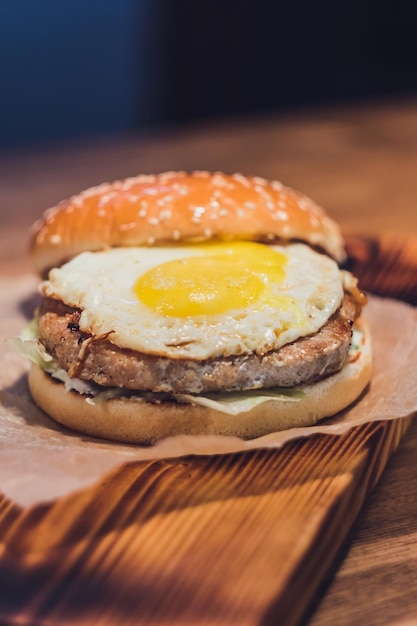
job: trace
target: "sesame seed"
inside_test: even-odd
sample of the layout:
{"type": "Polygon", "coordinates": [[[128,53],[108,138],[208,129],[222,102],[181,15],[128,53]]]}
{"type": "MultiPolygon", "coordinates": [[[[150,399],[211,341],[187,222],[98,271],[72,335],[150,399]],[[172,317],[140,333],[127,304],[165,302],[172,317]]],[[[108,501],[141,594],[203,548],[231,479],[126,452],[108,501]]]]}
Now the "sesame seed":
{"type": "Polygon", "coordinates": [[[278,203],[278,205],[281,209],[285,209],[287,208],[287,204],[284,200],[280,200],[278,203]]]}
{"type": "Polygon", "coordinates": [[[143,208],[138,212],[138,216],[141,217],[145,217],[147,214],[147,210],[144,208],[143,208]]]}
{"type": "Polygon", "coordinates": [[[172,171],[170,171],[160,174],[159,178],[159,182],[162,184],[164,184],[169,183],[172,179],[172,178],[176,177],[177,173],[172,171]]]}
{"type": "Polygon", "coordinates": [[[252,180],[257,185],[263,186],[267,185],[267,183],[266,179],[258,176],[254,176],[252,180]]]}
{"type": "Polygon", "coordinates": [[[272,201],[268,201],[266,204],[267,209],[271,211],[275,209],[275,205],[272,201]]]}
{"type": "Polygon", "coordinates": [[[278,210],[275,214],[277,219],[284,221],[287,221],[288,219],[288,213],[282,210],[278,210]]]}
{"type": "Polygon", "coordinates": [[[245,186],[248,187],[250,186],[250,183],[248,179],[242,174],[238,172],[234,174],[233,173],[232,178],[235,180],[245,186]]]}
{"type": "Polygon", "coordinates": [[[97,215],[100,217],[105,217],[107,214],[106,210],[102,208],[101,208],[97,211],[97,215]]]}
{"type": "Polygon", "coordinates": [[[180,239],[181,234],[179,230],[177,229],[174,230],[172,235],[174,240],[176,240],[180,239]]]}
{"type": "MultiPolygon", "coordinates": [[[[46,220],[54,216],[56,212],[57,212],[55,208],[48,208],[44,213],[44,219],[46,220]]],[[[68,208],[67,206],[67,210],[68,212],[68,208]]]]}
{"type": "Polygon", "coordinates": [[[137,183],[137,184],[150,183],[155,183],[156,181],[156,176],[151,174],[141,174],[140,176],[128,178],[123,181],[129,185],[137,183]]]}
{"type": "Polygon", "coordinates": [[[72,205],[77,208],[81,208],[83,204],[83,199],[81,196],[77,196],[77,197],[72,198],[72,205]]]}
{"type": "Polygon", "coordinates": [[[266,238],[271,241],[275,239],[275,234],[273,233],[267,233],[266,238]]]}
{"type": "Polygon", "coordinates": [[[276,191],[281,191],[283,188],[283,186],[281,182],[275,180],[271,182],[271,184],[272,188],[276,191]]]}
{"type": "Polygon", "coordinates": [[[210,174],[208,171],[204,170],[197,170],[193,172],[193,174],[194,176],[203,178],[207,178],[210,174]]]}
{"type": "Polygon", "coordinates": [[[113,185],[123,191],[129,191],[130,187],[131,188],[133,180],[130,178],[128,178],[123,181],[119,183],[120,182],[117,182],[113,185]]]}
{"type": "Polygon", "coordinates": [[[255,203],[251,201],[247,201],[243,204],[245,204],[245,207],[251,210],[254,210],[256,207],[255,203]]]}
{"type": "Polygon", "coordinates": [[[220,210],[218,214],[219,214],[220,217],[224,217],[228,215],[228,213],[229,213],[227,209],[224,208],[220,210]]]}
{"type": "Polygon", "coordinates": [[[114,192],[110,192],[105,194],[100,198],[100,204],[103,203],[107,203],[111,202],[114,198],[115,197],[115,193],[114,192]]]}
{"type": "Polygon", "coordinates": [[[132,222],[128,223],[122,224],[119,226],[119,230],[124,231],[130,230],[134,228],[135,228],[136,224],[135,222],[132,222]]]}
{"type": "Polygon", "coordinates": [[[166,210],[161,211],[159,215],[160,219],[163,220],[170,219],[172,216],[172,211],[168,209],[164,209],[166,210]]]}
{"type": "MultiPolygon", "coordinates": [[[[111,191],[112,187],[113,186],[108,183],[104,183],[97,186],[92,187],[83,191],[79,196],[83,198],[87,198],[92,197],[96,195],[98,195],[102,196],[110,191],[111,191]]],[[[115,185],[120,181],[117,181],[113,184],[115,185]]]]}
{"type": "Polygon", "coordinates": [[[61,236],[58,234],[54,234],[50,236],[49,240],[51,244],[56,245],[60,244],[61,242],[61,236]]]}
{"type": "Polygon", "coordinates": [[[207,228],[205,230],[204,228],[204,233],[205,237],[210,238],[211,238],[213,234],[211,229],[207,228]]]}
{"type": "Polygon", "coordinates": [[[309,202],[308,201],[304,199],[300,199],[298,202],[298,206],[303,210],[307,210],[309,206],[309,202]]]}
{"type": "Polygon", "coordinates": [[[194,209],[193,214],[194,212],[194,217],[202,218],[200,217],[203,216],[206,210],[205,207],[199,206],[195,206],[194,209]]]}
{"type": "Polygon", "coordinates": [[[152,245],[154,244],[156,240],[155,237],[154,237],[151,236],[147,238],[147,243],[148,245],[152,245]]]}
{"type": "Polygon", "coordinates": [[[215,186],[220,187],[226,187],[229,185],[228,184],[225,178],[222,174],[218,173],[217,173],[213,176],[212,180],[212,184],[215,186]]]}
{"type": "Polygon", "coordinates": [[[152,217],[148,218],[148,223],[151,225],[157,225],[159,222],[159,218],[155,217],[152,217]]]}

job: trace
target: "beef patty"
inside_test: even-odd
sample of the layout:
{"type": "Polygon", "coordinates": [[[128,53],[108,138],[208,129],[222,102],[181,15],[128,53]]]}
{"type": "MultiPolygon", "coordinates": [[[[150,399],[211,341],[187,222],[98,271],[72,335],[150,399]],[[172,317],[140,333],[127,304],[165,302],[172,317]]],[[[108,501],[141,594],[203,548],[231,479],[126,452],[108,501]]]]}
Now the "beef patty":
{"type": "Polygon", "coordinates": [[[317,333],[299,339],[278,349],[262,355],[255,354],[243,355],[198,361],[189,359],[169,359],[118,347],[111,342],[111,333],[104,337],[95,337],[79,330],[80,310],[69,307],[54,299],[43,298],[38,313],[40,339],[46,349],[72,377],[93,381],[103,386],[120,387],[133,390],[193,394],[217,391],[227,391],[274,387],[288,387],[316,381],[340,370],[347,358],[350,346],[353,322],[357,315],[357,304],[353,295],[345,294],[341,307],[317,333]]]}

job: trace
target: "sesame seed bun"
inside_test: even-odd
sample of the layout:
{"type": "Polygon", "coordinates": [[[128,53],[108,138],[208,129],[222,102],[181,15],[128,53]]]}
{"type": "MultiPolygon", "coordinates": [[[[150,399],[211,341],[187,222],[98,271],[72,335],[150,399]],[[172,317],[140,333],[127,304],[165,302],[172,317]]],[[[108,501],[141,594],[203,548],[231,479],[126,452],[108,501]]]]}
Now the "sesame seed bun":
{"type": "Polygon", "coordinates": [[[113,398],[99,404],[89,404],[84,397],[75,391],[66,391],[63,383],[53,379],[37,365],[33,364],[29,374],[29,385],[35,402],[57,422],[75,431],[102,438],[131,443],[148,445],[167,437],[181,434],[198,435],[227,435],[250,439],[274,432],[291,428],[311,426],[321,419],[335,415],[356,400],[367,386],[371,376],[371,342],[368,328],[361,322],[356,323],[362,330],[360,349],[355,352],[340,371],[318,382],[300,387],[303,395],[297,402],[284,402],[275,398],[236,415],[232,415],[210,407],[170,402],[153,403],[137,398],[113,398]]]}
{"type": "MultiPolygon", "coordinates": [[[[214,240],[244,240],[274,244],[299,241],[317,249],[341,262],[346,257],[339,227],[322,209],[310,199],[276,181],[267,181],[263,178],[196,171],[192,173],[168,172],[157,175],[145,175],[91,188],[48,210],[34,226],[31,241],[31,251],[35,268],[44,278],[50,269],[59,266],[82,252],[104,250],[114,247],[139,247],[214,240]]],[[[342,410],[358,398],[370,380],[371,372],[370,340],[366,327],[361,334],[363,343],[348,354],[352,323],[361,324],[359,316],[366,299],[356,286],[356,280],[345,272],[340,274],[340,284],[353,308],[350,313],[342,316],[342,301],[338,313],[344,320],[334,330],[336,341],[346,346],[336,374],[321,370],[319,375],[301,377],[289,384],[290,389],[302,390],[302,396],[293,401],[274,399],[248,406],[236,414],[197,395],[189,381],[181,397],[164,389],[166,396],[155,394],[160,381],[125,392],[129,370],[122,368],[121,378],[114,383],[97,381],[94,376],[97,371],[104,371],[102,358],[111,353],[111,366],[127,355],[137,363],[139,356],[127,346],[122,355],[111,348],[111,338],[90,335],[84,344],[77,339],[77,360],[75,369],[60,361],[54,346],[66,347],[58,353],[62,356],[72,345],[67,336],[79,331],[79,309],[50,317],[48,327],[39,323],[41,348],[48,351],[70,378],[79,374],[81,381],[95,381],[104,392],[97,401],[87,402],[85,396],[74,390],[87,387],[66,382],[75,389],[67,391],[65,385],[44,372],[38,365],[32,365],[29,377],[29,384],[35,402],[58,423],[81,433],[130,443],[151,444],[166,437],[181,434],[201,435],[208,434],[232,435],[247,439],[284,429],[311,425],[342,410]],[[88,352],[83,348],[97,339],[97,353],[92,362],[93,374],[78,367],[88,352]],[[59,323],[64,323],[68,334],[60,332],[59,323]],[[52,340],[58,331],[59,343],[52,340]]],[[[310,370],[312,355],[298,343],[291,358],[304,372],[310,370]]],[[[323,349],[328,356],[334,348],[333,334],[323,349]]],[[[229,387],[215,381],[212,390],[219,392],[229,387]]],[[[241,389],[255,389],[260,385],[250,382],[241,389]]],[[[87,393],[94,393],[90,384],[87,393]]]]}
{"type": "Polygon", "coordinates": [[[35,270],[44,277],[50,268],[58,266],[83,251],[94,251],[116,246],[149,246],[160,243],[230,239],[275,242],[298,240],[323,250],[339,262],[345,258],[343,242],[338,225],[326,215],[324,211],[310,199],[276,181],[269,182],[262,178],[204,172],[169,172],[157,175],[144,175],[91,188],[48,210],[34,226],[31,241],[31,251],[35,270]]]}

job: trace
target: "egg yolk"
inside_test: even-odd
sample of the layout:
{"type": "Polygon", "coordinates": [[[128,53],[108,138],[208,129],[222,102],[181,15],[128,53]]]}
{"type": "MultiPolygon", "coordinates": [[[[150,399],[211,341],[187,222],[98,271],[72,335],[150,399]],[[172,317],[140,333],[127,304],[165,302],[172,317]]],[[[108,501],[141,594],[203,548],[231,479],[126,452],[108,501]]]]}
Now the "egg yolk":
{"type": "Polygon", "coordinates": [[[149,270],[139,277],[134,285],[134,291],[138,299],[155,311],[165,316],[182,317],[221,314],[231,310],[241,309],[258,302],[262,304],[274,303],[287,309],[286,299],[274,293],[270,288],[284,279],[287,260],[285,255],[265,245],[251,242],[233,242],[190,245],[191,256],[166,262],[149,270]],[[192,256],[192,251],[195,247],[199,249],[200,256],[192,256]]]}

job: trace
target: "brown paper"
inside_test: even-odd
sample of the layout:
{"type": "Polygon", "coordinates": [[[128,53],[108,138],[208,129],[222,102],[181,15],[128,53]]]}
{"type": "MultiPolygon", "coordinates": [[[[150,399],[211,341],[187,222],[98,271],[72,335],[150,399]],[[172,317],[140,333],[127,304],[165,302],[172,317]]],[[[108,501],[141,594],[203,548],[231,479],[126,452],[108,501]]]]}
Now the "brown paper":
{"type": "Polygon", "coordinates": [[[19,505],[26,506],[51,500],[92,483],[120,464],[131,461],[175,457],[192,454],[226,453],[264,447],[279,447],[289,440],[318,433],[341,434],[353,426],[371,421],[405,417],[417,411],[417,309],[397,301],[370,297],[364,315],[370,326],[373,340],[374,372],[369,390],[360,401],[337,417],[313,427],[292,429],[247,441],[231,437],[212,436],[208,437],[180,436],[167,439],[152,447],[147,447],[119,444],[91,438],[65,430],[56,424],[34,405],[29,393],[26,374],[29,366],[5,339],[19,335],[32,313],[36,300],[36,277],[24,276],[13,280],[0,279],[0,340],[2,344],[0,375],[0,490],[19,505]]]}

